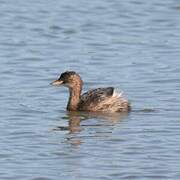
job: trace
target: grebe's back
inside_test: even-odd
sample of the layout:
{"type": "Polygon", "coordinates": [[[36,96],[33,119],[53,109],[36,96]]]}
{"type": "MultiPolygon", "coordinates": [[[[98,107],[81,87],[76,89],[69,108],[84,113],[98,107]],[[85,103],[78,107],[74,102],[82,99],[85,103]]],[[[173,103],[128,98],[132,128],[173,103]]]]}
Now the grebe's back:
{"type": "Polygon", "coordinates": [[[81,95],[80,100],[78,107],[79,110],[88,111],[96,111],[113,112],[126,112],[130,110],[130,107],[128,102],[123,96],[122,98],[122,93],[118,93],[113,87],[109,87],[105,88],[99,88],[90,90],[87,92],[81,95]]]}

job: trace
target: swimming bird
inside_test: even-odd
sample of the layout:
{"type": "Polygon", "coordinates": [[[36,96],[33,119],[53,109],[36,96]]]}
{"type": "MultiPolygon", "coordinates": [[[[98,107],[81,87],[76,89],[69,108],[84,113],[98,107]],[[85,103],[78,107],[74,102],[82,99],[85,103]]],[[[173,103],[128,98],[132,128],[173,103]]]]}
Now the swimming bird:
{"type": "Polygon", "coordinates": [[[99,88],[90,90],[81,95],[82,90],[83,82],[79,74],[73,71],[67,71],[63,73],[62,73],[58,79],[52,82],[52,85],[58,86],[61,85],[65,86],[69,88],[69,95],[70,93],[69,100],[67,106],[67,110],[70,111],[82,111],[103,112],[110,112],[108,113],[117,112],[128,112],[130,109],[130,105],[127,99],[125,99],[122,95],[122,93],[117,93],[117,92],[114,87],[99,88]]]}

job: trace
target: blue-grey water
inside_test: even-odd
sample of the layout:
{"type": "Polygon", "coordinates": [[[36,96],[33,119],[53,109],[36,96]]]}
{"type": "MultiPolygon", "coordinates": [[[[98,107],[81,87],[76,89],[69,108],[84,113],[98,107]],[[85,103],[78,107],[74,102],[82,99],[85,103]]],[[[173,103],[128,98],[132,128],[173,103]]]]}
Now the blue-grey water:
{"type": "Polygon", "coordinates": [[[180,0],[116,0],[112,1],[106,0],[89,1],[57,0],[0,0],[0,7],[0,148],[0,180],[57,180],[61,179],[74,180],[88,180],[97,179],[107,180],[116,179],[180,179],[180,0]],[[113,86],[123,90],[124,94],[131,102],[133,111],[129,114],[102,115],[98,114],[72,114],[65,111],[68,95],[68,91],[64,88],[51,87],[50,82],[57,78],[64,70],[74,70],[80,73],[84,81],[84,91],[96,87],[113,86]]]}

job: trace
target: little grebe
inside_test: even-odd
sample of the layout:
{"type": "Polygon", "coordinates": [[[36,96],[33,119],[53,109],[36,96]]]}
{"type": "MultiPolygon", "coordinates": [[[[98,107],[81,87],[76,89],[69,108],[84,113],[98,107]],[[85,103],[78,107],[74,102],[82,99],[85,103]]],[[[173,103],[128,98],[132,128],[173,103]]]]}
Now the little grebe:
{"type": "Polygon", "coordinates": [[[69,100],[67,106],[67,110],[72,111],[90,111],[97,112],[95,111],[106,112],[126,112],[130,110],[130,106],[127,100],[123,97],[121,93],[117,93],[113,87],[101,88],[94,89],[87,92],[81,95],[82,88],[83,82],[81,78],[76,72],[72,71],[66,71],[60,75],[59,79],[55,80],[52,84],[57,86],[59,85],[63,85],[69,88],[70,95],[69,100]]]}

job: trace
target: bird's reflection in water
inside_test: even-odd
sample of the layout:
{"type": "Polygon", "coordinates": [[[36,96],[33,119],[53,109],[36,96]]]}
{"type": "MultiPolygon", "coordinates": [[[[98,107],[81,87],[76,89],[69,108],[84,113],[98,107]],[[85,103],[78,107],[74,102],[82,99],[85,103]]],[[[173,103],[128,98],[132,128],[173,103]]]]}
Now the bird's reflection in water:
{"type": "MultiPolygon", "coordinates": [[[[58,130],[62,131],[65,130],[69,131],[70,134],[75,133],[81,131],[82,127],[80,124],[81,122],[90,119],[94,119],[103,120],[111,125],[114,125],[125,118],[128,114],[127,112],[115,113],[111,113],[87,112],[67,112],[66,115],[68,116],[64,117],[64,119],[68,119],[68,126],[59,126],[53,130],[58,130]]],[[[96,123],[94,126],[98,126],[96,123]]],[[[102,126],[104,125],[102,124],[101,124],[102,126]]],[[[88,125],[91,126],[93,125],[88,125]]]]}
{"type": "MultiPolygon", "coordinates": [[[[90,127],[94,126],[94,128],[97,127],[101,126],[103,127],[108,126],[112,127],[113,126],[124,119],[126,116],[127,118],[128,113],[122,112],[124,113],[108,113],[90,112],[67,112],[66,114],[67,116],[62,118],[69,120],[68,121],[68,126],[59,126],[54,129],[54,130],[59,131],[68,131],[68,135],[66,138],[68,139],[66,139],[69,144],[74,145],[76,146],[81,144],[82,143],[82,139],[84,139],[84,135],[81,135],[79,134],[83,127],[90,127]],[[98,121],[98,123],[94,123],[94,120],[92,125],[88,123],[86,126],[83,122],[83,125],[80,125],[81,122],[87,120],[91,120],[89,119],[94,119],[98,121]]],[[[86,135],[87,137],[87,134],[86,135]]]]}

